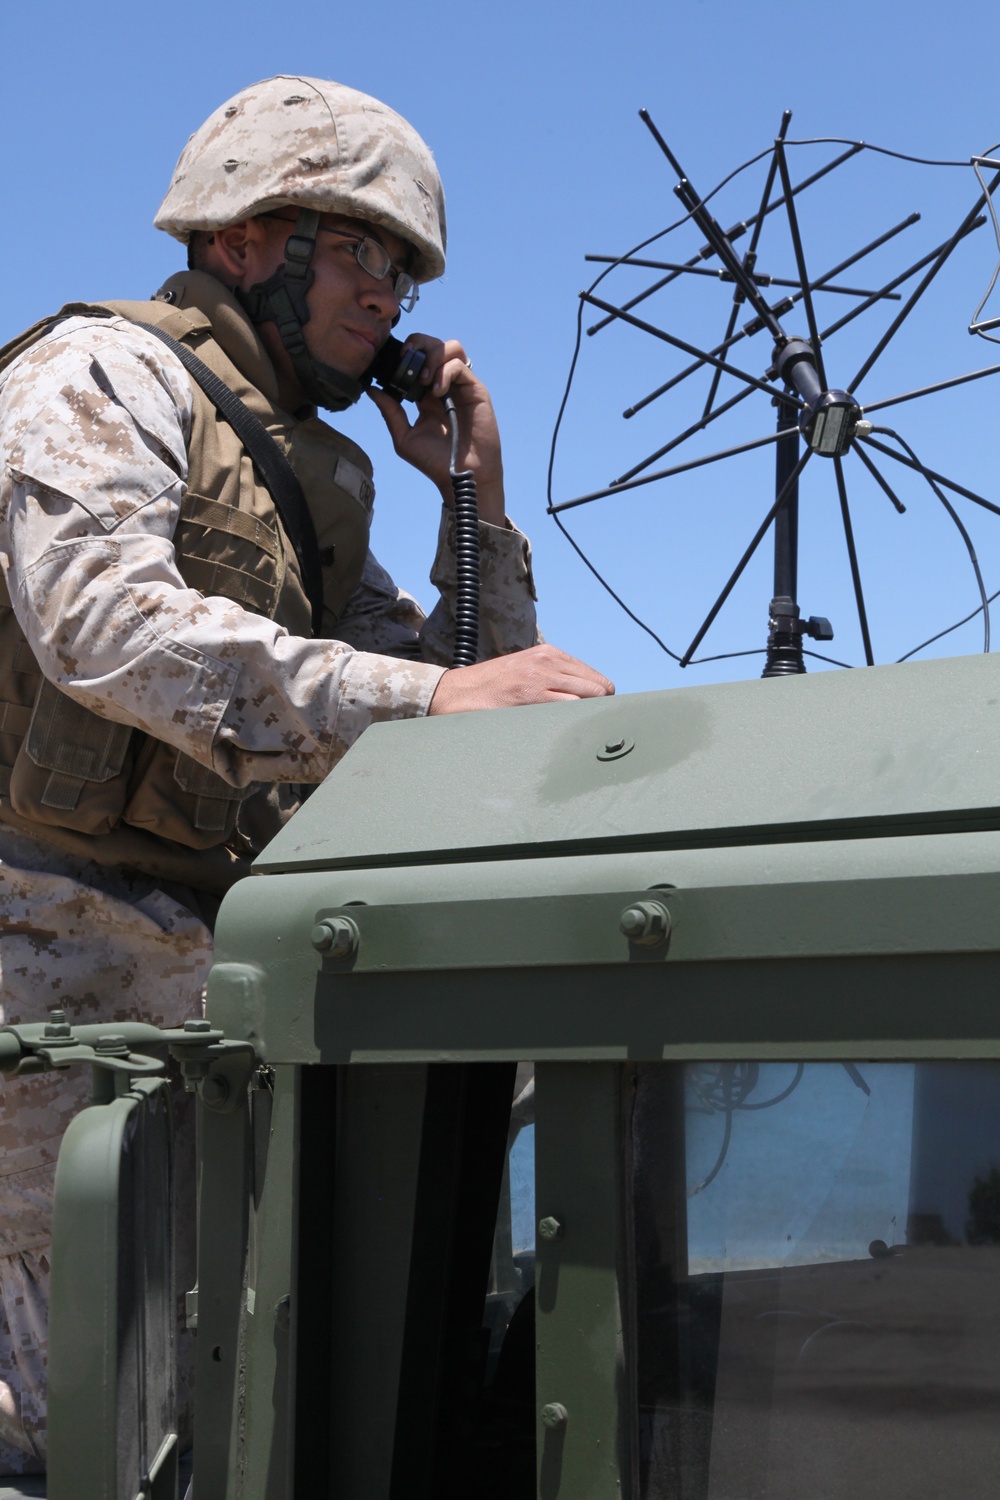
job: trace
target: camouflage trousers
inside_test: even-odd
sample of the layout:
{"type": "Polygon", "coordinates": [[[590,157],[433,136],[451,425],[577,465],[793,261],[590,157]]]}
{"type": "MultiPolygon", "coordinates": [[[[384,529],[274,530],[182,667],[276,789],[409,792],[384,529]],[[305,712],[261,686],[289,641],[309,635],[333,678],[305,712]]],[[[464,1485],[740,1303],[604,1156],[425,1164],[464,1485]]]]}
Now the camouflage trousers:
{"type": "MultiPolygon", "coordinates": [[[[211,933],[180,899],[157,888],[152,880],[82,861],[0,827],[0,1023],[42,1021],[53,1006],[64,1010],[70,1022],[140,1019],[171,1027],[202,1012],[204,987],[211,960],[211,933]]],[[[0,1080],[0,1474],[40,1473],[45,1467],[47,1320],[52,1201],[55,1163],[64,1130],[91,1092],[88,1069],[0,1080]]],[[[194,1226],[190,1223],[178,1259],[190,1261],[194,1226]]],[[[182,1367],[190,1366],[192,1350],[182,1353],[182,1367]]]]}

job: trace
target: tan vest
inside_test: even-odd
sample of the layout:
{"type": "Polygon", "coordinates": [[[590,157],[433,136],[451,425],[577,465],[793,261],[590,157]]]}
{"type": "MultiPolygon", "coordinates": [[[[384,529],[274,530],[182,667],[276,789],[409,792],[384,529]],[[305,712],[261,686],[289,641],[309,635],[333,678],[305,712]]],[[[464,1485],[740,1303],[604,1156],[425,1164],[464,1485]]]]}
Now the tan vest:
{"type": "MultiPolygon", "coordinates": [[[[249,861],[281,824],[277,798],[258,785],[235,789],[211,770],[164,743],[84,709],[43,678],[12,611],[0,578],[0,818],[16,827],[101,863],[125,864],[162,878],[218,893],[247,871],[249,861]]],[[[306,495],[323,561],[325,627],[332,627],[359,581],[365,561],[374,490],[370,461],[359,447],[315,417],[298,421],[279,408],[276,373],[256,333],[231,294],[215,279],[198,271],[173,276],[151,302],[70,305],[0,351],[0,370],[50,330],[59,317],[106,312],[157,325],[193,349],[262,422],[291,463],[306,495]]],[[[239,440],[195,381],[187,488],[174,541],[178,569],[189,587],[236,602],[302,636],[311,636],[311,613],[297,561],[271,498],[239,440]]]]}

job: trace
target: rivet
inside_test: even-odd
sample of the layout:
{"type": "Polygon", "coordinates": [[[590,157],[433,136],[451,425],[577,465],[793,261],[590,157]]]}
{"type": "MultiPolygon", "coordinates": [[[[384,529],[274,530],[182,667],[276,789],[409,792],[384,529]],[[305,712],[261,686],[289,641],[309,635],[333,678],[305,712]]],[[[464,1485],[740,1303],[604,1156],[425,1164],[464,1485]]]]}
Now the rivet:
{"type": "Polygon", "coordinates": [[[562,1223],[554,1217],[544,1217],[539,1223],[538,1228],[539,1238],[548,1241],[554,1241],[559,1239],[563,1236],[564,1230],[562,1223]]]}
{"type": "Polygon", "coordinates": [[[568,1419],[568,1411],[561,1403],[556,1402],[547,1404],[541,1408],[541,1420],[544,1426],[549,1429],[555,1429],[565,1424],[568,1419]]]}

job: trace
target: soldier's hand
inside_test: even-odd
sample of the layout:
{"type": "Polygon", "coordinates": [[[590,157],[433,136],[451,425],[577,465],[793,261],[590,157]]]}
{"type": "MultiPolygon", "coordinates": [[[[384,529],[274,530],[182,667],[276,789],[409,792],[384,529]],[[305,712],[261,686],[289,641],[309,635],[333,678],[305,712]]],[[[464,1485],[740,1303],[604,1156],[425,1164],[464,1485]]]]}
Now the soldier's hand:
{"type": "Polygon", "coordinates": [[[470,666],[451,669],[443,675],[432,698],[428,712],[432,715],[611,695],[615,691],[613,683],[603,675],[553,646],[545,644],[470,666]]]}
{"type": "Polygon", "coordinates": [[[477,482],[480,520],[502,528],[505,518],[501,447],[496,418],[487,388],[471,370],[463,345],[455,340],[443,341],[417,333],[407,336],[407,346],[421,350],[428,356],[420,376],[426,393],[411,424],[412,406],[408,410],[373,386],[367,393],[381,412],[397,454],[436,483],[446,506],[453,506],[453,493],[449,476],[450,430],[439,397],[449,392],[459,414],[460,436],[457,468],[472,470],[477,482]]]}

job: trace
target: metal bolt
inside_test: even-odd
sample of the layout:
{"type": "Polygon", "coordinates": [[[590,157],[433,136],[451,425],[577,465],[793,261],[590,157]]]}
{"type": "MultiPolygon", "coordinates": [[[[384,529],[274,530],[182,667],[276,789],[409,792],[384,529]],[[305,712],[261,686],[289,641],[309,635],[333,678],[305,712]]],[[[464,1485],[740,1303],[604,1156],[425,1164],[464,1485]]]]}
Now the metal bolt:
{"type": "Polygon", "coordinates": [[[597,760],[613,760],[628,755],[634,747],[634,740],[626,736],[617,736],[607,740],[602,749],[597,751],[597,760]]]}
{"type": "Polygon", "coordinates": [[[620,930],[632,944],[648,947],[655,947],[665,942],[670,933],[671,919],[668,909],[659,901],[641,901],[623,910],[620,921],[620,930]]]}
{"type": "Polygon", "coordinates": [[[205,1019],[189,1019],[184,1022],[183,1030],[187,1033],[202,1033],[212,1031],[212,1026],[211,1022],[205,1019]]]}
{"type": "Polygon", "coordinates": [[[230,1093],[230,1087],[228,1081],[220,1075],[209,1075],[202,1080],[200,1092],[203,1102],[209,1106],[218,1106],[223,1104],[228,1100],[230,1093]]]}
{"type": "Polygon", "coordinates": [[[568,1419],[568,1411],[560,1402],[546,1404],[541,1410],[541,1419],[544,1426],[549,1429],[555,1429],[565,1424],[568,1419]]]}
{"type": "Polygon", "coordinates": [[[358,949],[360,936],[357,926],[349,917],[330,917],[322,920],[315,925],[311,934],[311,942],[316,950],[334,959],[345,959],[351,957],[358,949]]]}
{"type": "Polygon", "coordinates": [[[102,1056],[127,1056],[129,1051],[128,1045],[124,1037],[119,1034],[106,1034],[97,1038],[94,1049],[95,1053],[102,1056]]]}
{"type": "Polygon", "coordinates": [[[559,1239],[563,1236],[564,1230],[562,1223],[554,1217],[545,1217],[539,1222],[538,1229],[539,1237],[547,1241],[554,1241],[559,1239]]]}
{"type": "Polygon", "coordinates": [[[73,1035],[71,1027],[66,1021],[65,1011],[58,1008],[52,1008],[49,1013],[49,1019],[44,1028],[44,1035],[45,1039],[58,1038],[69,1038],[73,1035]]]}

